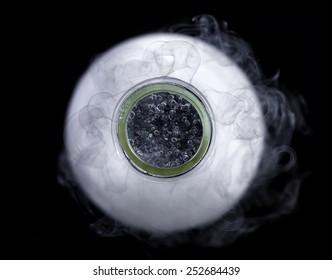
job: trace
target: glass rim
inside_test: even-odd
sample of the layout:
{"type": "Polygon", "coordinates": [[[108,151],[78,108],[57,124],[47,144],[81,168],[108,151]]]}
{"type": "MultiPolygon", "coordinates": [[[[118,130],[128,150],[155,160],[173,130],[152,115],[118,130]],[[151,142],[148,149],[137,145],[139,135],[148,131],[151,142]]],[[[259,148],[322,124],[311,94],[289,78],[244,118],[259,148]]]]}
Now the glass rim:
{"type": "Polygon", "coordinates": [[[165,79],[151,80],[146,83],[137,85],[134,89],[129,90],[125,96],[129,96],[122,101],[118,115],[117,136],[123,151],[128,160],[135,168],[141,172],[152,176],[161,177],[172,177],[181,175],[190,171],[203,159],[209,148],[212,136],[212,126],[209,114],[202,100],[198,97],[199,91],[192,86],[180,80],[167,78],[165,79]],[[202,125],[202,137],[200,145],[195,154],[187,161],[175,167],[158,167],[149,163],[148,163],[140,158],[133,149],[129,141],[127,130],[127,122],[130,114],[136,104],[142,99],[152,94],[156,94],[159,92],[164,92],[181,96],[193,105],[200,117],[202,125]]]}

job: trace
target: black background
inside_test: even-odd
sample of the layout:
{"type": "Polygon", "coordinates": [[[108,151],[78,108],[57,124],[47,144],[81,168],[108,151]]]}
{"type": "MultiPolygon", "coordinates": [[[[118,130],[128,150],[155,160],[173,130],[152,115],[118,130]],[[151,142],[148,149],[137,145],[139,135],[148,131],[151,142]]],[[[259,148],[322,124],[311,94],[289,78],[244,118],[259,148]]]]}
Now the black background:
{"type": "Polygon", "coordinates": [[[21,160],[15,159],[11,181],[6,187],[14,191],[13,199],[7,199],[5,215],[11,222],[3,222],[3,247],[0,251],[1,259],[306,259],[332,259],[331,204],[331,185],[328,181],[330,142],[328,131],[330,127],[331,61],[331,20],[326,6],[302,6],[294,8],[277,6],[244,6],[237,4],[227,7],[220,1],[205,1],[179,6],[177,2],[160,2],[151,4],[112,3],[106,5],[82,4],[76,7],[49,5],[21,8],[22,17],[16,16],[19,23],[18,32],[13,32],[18,56],[23,58],[17,63],[23,67],[16,68],[14,89],[23,85],[25,90],[14,96],[20,99],[28,113],[19,115],[19,123],[15,117],[11,119],[20,133],[18,151],[21,160]],[[76,82],[95,56],[124,39],[148,32],[163,31],[165,27],[178,23],[189,23],[192,17],[199,14],[212,14],[219,20],[228,21],[230,29],[235,31],[251,44],[266,76],[273,76],[276,71],[281,70],[280,82],[291,91],[298,92],[305,97],[308,107],[308,121],[313,131],[312,136],[295,144],[300,152],[299,157],[312,171],[302,185],[297,209],[294,213],[239,239],[231,246],[224,248],[199,248],[193,244],[171,248],[154,248],[129,236],[109,239],[96,236],[89,229],[89,220],[66,189],[57,183],[57,161],[63,146],[62,136],[65,112],[76,82]]]}

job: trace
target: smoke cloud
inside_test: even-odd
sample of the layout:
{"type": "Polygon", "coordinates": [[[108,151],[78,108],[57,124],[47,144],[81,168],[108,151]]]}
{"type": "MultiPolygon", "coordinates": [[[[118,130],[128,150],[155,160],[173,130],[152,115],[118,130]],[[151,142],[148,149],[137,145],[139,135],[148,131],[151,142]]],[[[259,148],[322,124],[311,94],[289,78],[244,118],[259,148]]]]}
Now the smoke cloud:
{"type": "Polygon", "coordinates": [[[151,244],[172,246],[189,242],[202,246],[221,246],[229,244],[242,235],[252,232],[260,226],[291,212],[295,208],[302,180],[305,176],[298,163],[295,148],[290,146],[294,132],[307,131],[302,108],[305,101],[301,98],[278,90],[278,75],[271,79],[266,79],[255,59],[249,44],[229,29],[226,23],[219,24],[211,15],[196,16],[192,23],[172,26],[169,31],[147,47],[137,44],[134,48],[128,43],[96,58],[89,71],[82,79],[75,91],[95,92],[92,96],[73,95],[65,129],[65,150],[59,161],[59,181],[67,186],[82,207],[93,220],[90,227],[97,234],[106,237],[132,235],[151,244]],[[169,77],[183,81],[196,87],[205,95],[212,108],[211,114],[215,127],[214,139],[208,154],[196,172],[172,181],[171,186],[163,191],[150,194],[145,193],[164,183],[154,179],[139,179],[137,171],[131,168],[112,164],[112,159],[125,159],[117,143],[115,127],[117,119],[115,113],[120,100],[130,88],[155,77],[169,77]],[[146,223],[139,215],[135,216],[127,207],[129,186],[142,186],[147,184],[152,186],[135,191],[153,206],[145,210],[137,196],[129,198],[148,216],[146,223]],[[172,220],[159,224],[156,214],[150,213],[152,209],[162,212],[169,207],[164,197],[174,192],[178,198],[169,198],[176,212],[167,214],[172,220]],[[222,69],[203,81],[197,78],[205,69],[209,69],[215,65],[222,69]],[[200,50],[206,48],[217,60],[207,60],[201,55],[200,50]],[[224,87],[217,90],[212,86],[222,78],[224,87]],[[185,224],[191,212],[195,213],[189,223],[185,224]],[[98,206],[99,197],[108,197],[98,206]],[[232,72],[232,66],[242,70],[232,72]],[[156,218],[153,227],[148,223],[156,218]],[[183,40],[178,35],[191,39],[183,40]],[[209,202],[212,197],[219,198],[209,202]],[[188,188],[181,188],[186,183],[188,188]],[[221,201],[226,205],[220,206],[221,201]],[[183,200],[186,204],[180,205],[183,200]]]}

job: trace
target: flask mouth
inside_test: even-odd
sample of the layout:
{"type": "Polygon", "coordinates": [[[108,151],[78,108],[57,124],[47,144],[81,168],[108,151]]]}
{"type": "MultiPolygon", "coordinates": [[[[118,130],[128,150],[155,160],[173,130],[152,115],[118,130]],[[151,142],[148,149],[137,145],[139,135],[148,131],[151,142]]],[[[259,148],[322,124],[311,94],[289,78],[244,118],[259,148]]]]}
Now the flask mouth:
{"type": "Polygon", "coordinates": [[[212,126],[206,103],[201,93],[191,85],[181,80],[167,77],[148,80],[141,83],[132,88],[124,95],[117,114],[117,134],[120,145],[126,157],[133,166],[139,171],[148,175],[159,177],[172,177],[181,175],[188,172],[198,165],[206,154],[209,148],[212,136],[212,126]]]}

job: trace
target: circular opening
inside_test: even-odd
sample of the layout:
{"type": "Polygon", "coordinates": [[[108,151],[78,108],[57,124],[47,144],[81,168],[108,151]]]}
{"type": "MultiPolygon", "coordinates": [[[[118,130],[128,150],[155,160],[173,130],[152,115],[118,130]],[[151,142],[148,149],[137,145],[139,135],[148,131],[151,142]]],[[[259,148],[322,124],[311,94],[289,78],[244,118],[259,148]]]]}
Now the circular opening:
{"type": "Polygon", "coordinates": [[[190,86],[181,81],[167,79],[167,81],[150,82],[138,87],[128,93],[128,97],[124,100],[120,107],[118,118],[118,136],[120,144],[126,156],[134,167],[140,171],[153,176],[164,177],[170,177],[180,175],[189,171],[199,163],[206,153],[210,144],[212,128],[209,116],[201,99],[197,96],[198,92],[190,86]]]}

